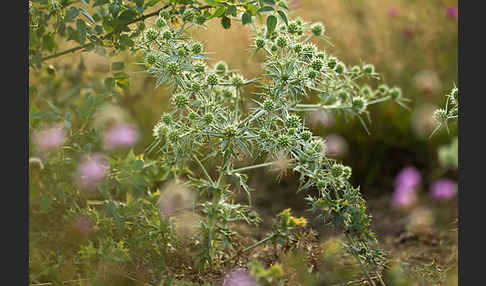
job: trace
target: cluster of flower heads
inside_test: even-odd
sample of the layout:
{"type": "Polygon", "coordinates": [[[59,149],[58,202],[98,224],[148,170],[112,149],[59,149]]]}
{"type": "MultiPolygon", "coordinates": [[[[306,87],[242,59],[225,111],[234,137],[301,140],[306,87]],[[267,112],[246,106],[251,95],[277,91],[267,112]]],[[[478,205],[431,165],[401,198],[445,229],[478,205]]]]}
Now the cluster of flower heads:
{"type": "MultiPolygon", "coordinates": [[[[395,179],[395,187],[392,202],[393,206],[404,209],[412,207],[417,202],[417,192],[422,181],[422,177],[419,171],[415,167],[409,166],[401,170],[395,179]]],[[[429,190],[429,196],[436,201],[446,201],[454,198],[457,194],[457,182],[446,178],[439,178],[431,183],[429,190]]]]}
{"type": "MultiPolygon", "coordinates": [[[[211,201],[203,204],[210,219],[207,224],[202,224],[203,232],[214,231],[214,221],[210,214],[218,214],[214,210],[228,208],[231,196],[229,180],[249,193],[245,175],[240,172],[268,164],[258,165],[235,169],[232,161],[243,155],[253,158],[264,156],[289,158],[289,167],[300,174],[299,191],[315,188],[319,190],[319,198],[308,198],[312,208],[324,221],[344,230],[354,241],[353,249],[358,249],[371,265],[377,266],[381,253],[368,248],[367,242],[376,240],[369,227],[371,221],[358,189],[350,185],[351,169],[327,157],[325,141],[311,132],[306,126],[302,112],[316,110],[341,111],[346,115],[357,116],[364,126],[362,115],[369,115],[368,106],[391,99],[403,106],[406,100],[398,87],[389,88],[385,83],[374,89],[364,80],[378,79],[379,75],[371,64],[349,67],[335,57],[319,50],[316,45],[308,42],[313,36],[324,37],[325,27],[320,23],[309,24],[301,19],[291,20],[287,23],[280,23],[273,32],[269,33],[266,27],[255,27],[255,51],[263,50],[268,55],[264,65],[265,77],[254,101],[256,106],[246,110],[244,106],[243,87],[256,79],[248,80],[228,67],[224,62],[219,62],[210,68],[201,43],[195,42],[185,34],[185,25],[174,25],[168,20],[168,15],[161,13],[154,27],[141,38],[140,47],[145,51],[145,71],[154,75],[157,86],[166,82],[172,87],[171,110],[163,114],[153,129],[154,141],[147,151],[159,154],[160,161],[170,169],[176,177],[183,174],[188,165],[194,165],[204,174],[204,178],[193,180],[197,189],[210,195],[211,201]],[[217,180],[205,169],[204,164],[208,158],[219,160],[220,166],[217,180]],[[320,96],[319,104],[304,104],[311,94],[320,96]]],[[[295,224],[306,224],[303,220],[296,219],[295,224]]]]}

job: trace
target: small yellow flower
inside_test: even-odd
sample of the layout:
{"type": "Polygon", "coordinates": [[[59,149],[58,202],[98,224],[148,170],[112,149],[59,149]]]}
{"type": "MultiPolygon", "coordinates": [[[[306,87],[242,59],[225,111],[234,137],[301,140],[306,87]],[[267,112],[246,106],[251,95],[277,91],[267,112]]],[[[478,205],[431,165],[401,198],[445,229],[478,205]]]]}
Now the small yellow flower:
{"type": "Polygon", "coordinates": [[[307,220],[303,217],[297,218],[292,216],[291,215],[290,220],[294,225],[299,226],[305,226],[307,224],[307,220]]]}

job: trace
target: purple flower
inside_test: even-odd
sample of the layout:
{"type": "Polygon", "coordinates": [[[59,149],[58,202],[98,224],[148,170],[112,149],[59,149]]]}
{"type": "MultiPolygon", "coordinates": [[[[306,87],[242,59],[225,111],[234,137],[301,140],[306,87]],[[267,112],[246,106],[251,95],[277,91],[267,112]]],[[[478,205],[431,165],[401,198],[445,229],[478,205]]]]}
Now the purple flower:
{"type": "Polygon", "coordinates": [[[138,131],[135,126],[127,124],[118,124],[113,126],[105,132],[104,137],[104,144],[107,149],[126,147],[133,146],[138,139],[139,135],[138,131]]]}
{"type": "Polygon", "coordinates": [[[393,196],[392,202],[393,206],[401,208],[405,208],[411,205],[415,202],[416,198],[415,189],[413,188],[407,188],[403,186],[400,187],[395,189],[393,196]]]}
{"type": "Polygon", "coordinates": [[[34,132],[33,137],[33,141],[36,146],[41,150],[45,151],[55,149],[62,145],[66,138],[66,130],[62,127],[63,126],[59,124],[51,127],[47,128],[34,132]]]}
{"type": "Polygon", "coordinates": [[[392,204],[397,207],[407,207],[414,203],[416,199],[416,189],[421,181],[421,175],[419,171],[414,167],[406,167],[398,174],[395,180],[395,189],[393,195],[392,204]]]}
{"type": "Polygon", "coordinates": [[[258,285],[256,279],[250,275],[249,271],[245,269],[241,268],[237,269],[236,269],[225,275],[223,283],[223,286],[256,286],[258,285]]]}
{"type": "Polygon", "coordinates": [[[419,171],[414,167],[409,166],[403,169],[400,172],[397,176],[395,180],[395,188],[405,187],[406,188],[414,188],[420,184],[421,180],[421,175],[419,171]]]}
{"type": "Polygon", "coordinates": [[[81,189],[92,191],[100,183],[104,180],[108,172],[108,163],[106,157],[102,154],[91,154],[93,155],[88,155],[83,158],[80,163],[77,172],[76,182],[81,189]]]}
{"type": "Polygon", "coordinates": [[[448,17],[452,19],[456,19],[458,16],[458,10],[457,6],[451,6],[446,8],[446,13],[447,17],[448,17]]]}
{"type": "Polygon", "coordinates": [[[436,200],[449,200],[456,196],[457,192],[457,184],[455,181],[448,179],[440,179],[435,181],[434,181],[430,187],[429,194],[436,200]]]}
{"type": "Polygon", "coordinates": [[[399,13],[398,9],[394,8],[390,8],[388,11],[389,16],[393,17],[397,17],[399,13]]]}

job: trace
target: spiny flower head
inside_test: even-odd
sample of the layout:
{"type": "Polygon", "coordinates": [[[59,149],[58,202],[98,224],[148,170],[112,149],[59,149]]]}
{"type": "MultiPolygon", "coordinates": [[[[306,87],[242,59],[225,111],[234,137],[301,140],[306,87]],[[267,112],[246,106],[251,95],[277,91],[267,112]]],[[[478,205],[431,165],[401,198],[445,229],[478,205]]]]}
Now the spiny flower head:
{"type": "Polygon", "coordinates": [[[152,28],[148,28],[145,35],[147,40],[148,41],[152,41],[156,40],[159,35],[159,31],[155,30],[157,29],[152,28]]]}
{"type": "Polygon", "coordinates": [[[389,93],[392,99],[396,100],[400,98],[401,98],[402,92],[400,88],[398,87],[394,87],[389,90],[389,93]]]}
{"type": "Polygon", "coordinates": [[[273,101],[268,99],[266,99],[263,104],[263,108],[267,111],[270,112],[274,110],[275,109],[275,105],[273,101]]]}
{"type": "Polygon", "coordinates": [[[180,69],[180,67],[179,63],[175,61],[172,61],[167,64],[167,69],[169,72],[170,73],[174,75],[175,74],[179,73],[180,69]]]}
{"type": "Polygon", "coordinates": [[[166,26],[167,24],[166,20],[164,18],[160,17],[159,17],[155,20],[155,24],[158,28],[162,28],[166,26]]]}
{"type": "Polygon", "coordinates": [[[389,90],[389,89],[388,85],[384,84],[380,84],[382,85],[379,85],[377,89],[380,94],[385,95],[389,90]]]}
{"type": "Polygon", "coordinates": [[[170,129],[169,129],[167,133],[167,137],[170,142],[175,143],[179,140],[179,134],[178,130],[172,128],[170,129]]]}
{"type": "Polygon", "coordinates": [[[215,68],[216,72],[221,74],[226,72],[228,68],[227,63],[223,61],[220,61],[215,64],[215,68]]]}
{"type": "Polygon", "coordinates": [[[337,59],[336,58],[331,56],[331,57],[328,58],[327,65],[329,68],[334,69],[334,67],[335,67],[337,63],[337,59]]]}
{"type": "Polygon", "coordinates": [[[294,34],[299,32],[301,30],[301,26],[296,23],[295,21],[291,21],[290,23],[289,21],[288,27],[288,31],[290,34],[294,34]]]}
{"type": "Polygon", "coordinates": [[[361,97],[355,97],[354,99],[353,97],[352,103],[353,109],[360,113],[364,111],[365,110],[367,106],[367,102],[365,98],[361,97]]]}
{"type": "Polygon", "coordinates": [[[209,124],[213,121],[214,117],[215,116],[211,113],[206,113],[203,117],[202,119],[203,123],[207,125],[208,124],[209,124]]]}
{"type": "Polygon", "coordinates": [[[184,108],[189,102],[189,101],[185,95],[181,93],[177,94],[176,93],[173,97],[173,104],[179,109],[184,108]]]}
{"type": "Polygon", "coordinates": [[[434,112],[433,116],[434,120],[438,123],[440,124],[445,123],[448,119],[448,115],[446,110],[444,109],[438,109],[434,112]]]}
{"type": "Polygon", "coordinates": [[[302,140],[307,141],[311,139],[313,134],[312,133],[311,131],[307,130],[303,131],[300,135],[301,139],[304,139],[302,140]]]}
{"type": "Polygon", "coordinates": [[[299,53],[302,51],[303,47],[304,46],[300,43],[296,43],[293,47],[294,52],[299,53]]]}
{"type": "Polygon", "coordinates": [[[165,30],[162,34],[162,38],[165,40],[167,40],[171,39],[173,35],[171,31],[169,30],[165,30]]]}
{"type": "Polygon", "coordinates": [[[151,52],[147,54],[145,58],[145,62],[150,65],[154,65],[157,62],[158,58],[156,54],[152,52],[151,52]]]}
{"type": "Polygon", "coordinates": [[[168,19],[170,18],[170,13],[169,11],[164,9],[165,10],[161,10],[159,13],[159,17],[160,17],[167,20],[168,19]]]}
{"type": "Polygon", "coordinates": [[[293,115],[288,116],[285,122],[285,125],[289,128],[296,128],[300,126],[301,124],[300,117],[296,115],[292,114],[293,115]]]}
{"type": "Polygon", "coordinates": [[[290,145],[290,139],[288,135],[279,135],[277,138],[277,144],[278,146],[283,148],[291,146],[290,145]]]}
{"type": "Polygon", "coordinates": [[[374,73],[374,65],[370,64],[367,64],[363,66],[363,72],[367,74],[371,74],[370,75],[374,73]]]}
{"type": "Polygon", "coordinates": [[[319,59],[314,59],[316,60],[312,61],[311,66],[314,70],[319,71],[323,66],[323,62],[319,59]]]}
{"type": "Polygon", "coordinates": [[[238,74],[234,75],[231,79],[232,86],[233,85],[237,87],[240,86],[244,84],[244,79],[241,75],[238,74]]]}
{"type": "Polygon", "coordinates": [[[205,72],[206,68],[206,63],[205,63],[201,61],[197,61],[193,63],[194,69],[196,72],[201,73],[205,72]]]}
{"type": "Polygon", "coordinates": [[[186,22],[192,22],[194,18],[195,14],[194,10],[192,9],[186,9],[183,14],[182,17],[183,21],[186,22]]]}
{"type": "Polygon", "coordinates": [[[206,80],[208,84],[208,85],[212,85],[213,86],[217,84],[218,84],[218,76],[215,74],[209,74],[206,79],[206,80]]]}
{"type": "Polygon", "coordinates": [[[321,36],[324,32],[325,29],[324,28],[323,24],[319,22],[318,22],[311,25],[311,32],[316,36],[321,36]]]}
{"type": "Polygon", "coordinates": [[[224,132],[225,137],[230,138],[232,138],[236,136],[237,134],[237,127],[234,125],[229,125],[225,127],[224,132]]]}
{"type": "Polygon", "coordinates": [[[344,73],[346,69],[345,70],[345,66],[342,62],[338,62],[334,68],[334,70],[337,72],[335,73],[342,74],[344,73]]]}
{"type": "Polygon", "coordinates": [[[257,38],[255,41],[255,46],[259,49],[264,47],[265,45],[265,40],[262,38],[257,38]]]}
{"type": "Polygon", "coordinates": [[[287,38],[286,38],[283,36],[279,36],[276,41],[278,47],[283,48],[287,46],[287,38]]]}
{"type": "Polygon", "coordinates": [[[193,44],[191,49],[194,54],[196,54],[196,55],[201,53],[203,48],[203,46],[200,42],[197,42],[193,43],[193,44]]]}

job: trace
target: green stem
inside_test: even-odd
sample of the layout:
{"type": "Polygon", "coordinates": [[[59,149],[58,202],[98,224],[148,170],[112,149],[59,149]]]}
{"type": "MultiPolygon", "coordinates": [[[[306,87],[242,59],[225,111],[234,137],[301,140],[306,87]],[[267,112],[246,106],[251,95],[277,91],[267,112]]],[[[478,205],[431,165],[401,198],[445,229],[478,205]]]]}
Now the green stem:
{"type": "Polygon", "coordinates": [[[368,102],[368,105],[370,105],[385,101],[390,99],[391,97],[389,96],[388,96],[378,99],[368,102]]]}
{"type": "Polygon", "coordinates": [[[316,110],[323,109],[321,110],[340,109],[350,109],[353,107],[349,106],[331,105],[313,104],[298,104],[294,107],[298,109],[300,109],[299,108],[307,110],[316,110]]]}
{"type": "Polygon", "coordinates": [[[237,169],[232,170],[232,172],[239,172],[253,169],[263,167],[269,166],[277,162],[275,161],[271,161],[273,162],[268,162],[260,164],[244,167],[237,169]]]}
{"type": "MultiPolygon", "coordinates": [[[[41,62],[45,61],[46,60],[54,58],[70,53],[89,47],[94,45],[96,43],[92,42],[91,42],[89,43],[74,47],[70,49],[63,51],[41,58],[41,62]]],[[[165,6],[153,12],[135,19],[129,22],[125,25],[123,26],[125,27],[131,24],[142,21],[148,18],[150,18],[156,16],[160,13],[160,11],[164,10],[173,5],[171,4],[166,4],[165,6]]],[[[110,36],[116,32],[123,30],[121,29],[117,29],[101,37],[101,39],[105,39],[110,36]]],[[[200,10],[207,9],[212,7],[214,7],[210,5],[207,5],[199,7],[200,10]]]]}
{"type": "Polygon", "coordinates": [[[346,233],[346,238],[351,246],[352,254],[356,259],[359,263],[361,269],[363,273],[364,273],[371,284],[372,286],[376,286],[369,273],[369,272],[363,264],[360,257],[359,256],[358,252],[357,254],[354,248],[355,244],[354,240],[347,234],[346,233]]]}
{"type": "Polygon", "coordinates": [[[269,240],[275,237],[275,233],[273,233],[273,234],[263,239],[248,247],[242,250],[241,252],[246,252],[258,246],[263,244],[269,240]]]}
{"type": "Polygon", "coordinates": [[[196,155],[193,155],[193,157],[199,165],[208,179],[211,183],[214,183],[211,177],[208,173],[204,166],[197,157],[196,155]]]}

